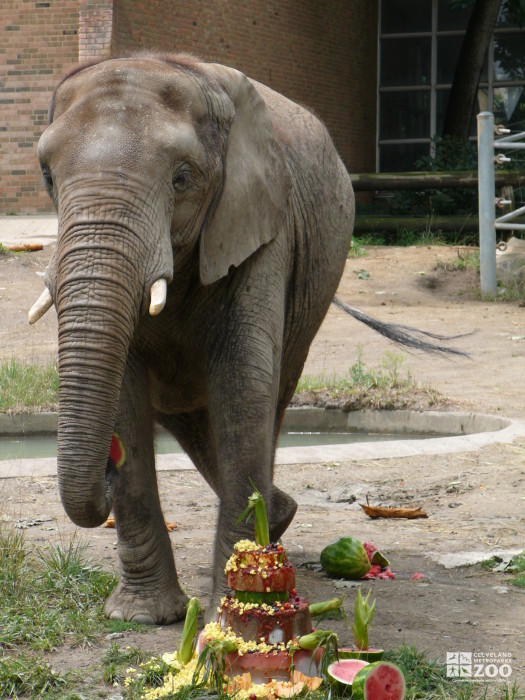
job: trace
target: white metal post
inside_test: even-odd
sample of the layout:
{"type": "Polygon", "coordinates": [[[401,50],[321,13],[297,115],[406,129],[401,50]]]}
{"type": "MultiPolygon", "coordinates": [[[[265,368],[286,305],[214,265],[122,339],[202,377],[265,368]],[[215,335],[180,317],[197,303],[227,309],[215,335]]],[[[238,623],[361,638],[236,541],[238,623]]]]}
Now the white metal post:
{"type": "Polygon", "coordinates": [[[496,267],[495,201],[494,147],[494,115],[489,112],[483,112],[477,115],[478,151],[478,175],[480,270],[481,294],[488,296],[496,296],[497,290],[496,267]]]}

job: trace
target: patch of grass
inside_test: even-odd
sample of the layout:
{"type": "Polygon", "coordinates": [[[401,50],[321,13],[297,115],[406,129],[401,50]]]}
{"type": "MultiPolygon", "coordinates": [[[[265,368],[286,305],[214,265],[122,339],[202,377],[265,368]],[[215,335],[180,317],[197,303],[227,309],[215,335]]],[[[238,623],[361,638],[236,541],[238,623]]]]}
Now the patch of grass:
{"type": "Polygon", "coordinates": [[[516,586],[520,588],[525,588],[525,549],[522,553],[512,558],[506,566],[504,566],[502,557],[494,556],[481,562],[480,565],[483,569],[491,572],[496,570],[508,574],[510,573],[515,575],[511,579],[507,579],[506,583],[516,586]]]}
{"type": "Polygon", "coordinates": [[[521,588],[525,588],[525,550],[521,554],[513,558],[506,570],[515,574],[515,576],[509,580],[511,584],[521,588]]]}
{"type": "Polygon", "coordinates": [[[445,399],[432,389],[421,385],[415,381],[408,370],[402,371],[404,356],[400,353],[389,351],[384,353],[381,364],[378,368],[368,368],[362,360],[362,349],[358,347],[356,360],[344,377],[323,374],[315,376],[304,375],[299,381],[293,402],[294,406],[310,404],[321,406],[341,408],[345,410],[359,410],[364,408],[377,409],[395,409],[419,407],[432,407],[445,404],[445,399]]]}
{"type": "Polygon", "coordinates": [[[427,246],[442,245],[445,243],[445,239],[440,231],[432,231],[429,227],[424,231],[416,231],[404,228],[397,231],[396,246],[427,246]]]}
{"type": "Polygon", "coordinates": [[[83,646],[91,643],[106,630],[103,604],[116,582],[116,578],[91,563],[86,556],[86,546],[72,541],[65,549],[59,545],[47,547],[29,555],[23,536],[17,532],[0,532],[0,648],[7,650],[21,648],[27,651],[51,651],[66,640],[74,646],[83,646]]]}
{"type": "Polygon", "coordinates": [[[524,291],[522,286],[518,284],[512,284],[504,286],[499,280],[497,286],[497,291],[495,300],[500,301],[512,302],[513,301],[523,301],[525,297],[524,291]]]}
{"type": "MultiPolygon", "coordinates": [[[[111,642],[110,646],[106,653],[102,659],[102,672],[105,683],[111,685],[124,681],[126,674],[130,666],[137,666],[146,662],[152,655],[136,647],[128,647],[122,650],[116,642],[111,642]]],[[[167,673],[167,666],[164,672],[167,673]]]]}
{"type": "Polygon", "coordinates": [[[22,363],[13,358],[0,364],[0,412],[14,411],[18,412],[30,409],[49,410],[57,407],[58,401],[58,370],[56,362],[44,367],[22,363]]]}
{"type": "Polygon", "coordinates": [[[104,572],[87,558],[85,545],[74,540],[66,546],[52,545],[30,551],[22,533],[0,529],[0,697],[59,698],[63,700],[73,700],[77,696],[70,687],[78,680],[73,672],[62,674],[54,670],[41,655],[67,642],[72,647],[83,647],[93,643],[108,631],[102,605],[117,581],[114,576],[104,572]]]}
{"type": "Polygon", "coordinates": [[[357,258],[362,257],[368,255],[368,253],[364,245],[360,239],[353,237],[352,240],[348,256],[348,258],[357,258]]]}
{"type": "Polygon", "coordinates": [[[436,263],[436,268],[451,271],[460,271],[473,270],[479,274],[480,270],[480,257],[479,250],[475,249],[464,248],[457,250],[457,256],[454,260],[445,262],[440,260],[436,263]]]}
{"type": "Polygon", "coordinates": [[[46,661],[25,655],[19,655],[15,658],[9,655],[0,657],[0,697],[5,698],[16,698],[23,694],[32,698],[41,697],[56,697],[56,693],[66,687],[70,681],[69,674],[64,675],[56,671],[46,661]]]}

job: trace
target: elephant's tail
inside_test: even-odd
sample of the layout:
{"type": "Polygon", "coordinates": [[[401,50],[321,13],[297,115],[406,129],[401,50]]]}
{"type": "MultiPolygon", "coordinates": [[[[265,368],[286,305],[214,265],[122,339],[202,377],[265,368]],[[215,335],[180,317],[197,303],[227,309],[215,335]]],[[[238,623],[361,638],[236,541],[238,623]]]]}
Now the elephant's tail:
{"type": "Polygon", "coordinates": [[[421,338],[423,337],[430,338],[437,341],[447,342],[466,336],[472,335],[472,333],[467,333],[451,336],[445,336],[424,331],[414,327],[400,324],[383,322],[371,317],[354,307],[347,304],[336,297],[332,301],[335,305],[353,317],[394,342],[406,347],[427,352],[431,352],[443,354],[460,356],[468,358],[469,354],[443,344],[429,342],[421,338]]]}

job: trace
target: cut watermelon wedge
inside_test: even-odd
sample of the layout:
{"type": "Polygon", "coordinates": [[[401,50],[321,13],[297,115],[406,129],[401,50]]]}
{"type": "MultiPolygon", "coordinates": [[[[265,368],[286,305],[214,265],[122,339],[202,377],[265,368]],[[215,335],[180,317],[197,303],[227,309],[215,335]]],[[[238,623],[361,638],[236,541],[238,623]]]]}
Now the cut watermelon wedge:
{"type": "Polygon", "coordinates": [[[126,453],[125,448],[122,442],[117,433],[113,433],[112,438],[110,449],[109,460],[114,464],[117,469],[120,469],[124,464],[126,460],[126,453]]]}
{"type": "Polygon", "coordinates": [[[354,648],[343,648],[339,647],[338,652],[340,659],[361,659],[369,662],[378,661],[384,656],[384,649],[374,648],[369,648],[365,650],[361,650],[354,648]]]}
{"type": "Polygon", "coordinates": [[[355,659],[341,659],[341,660],[334,662],[328,667],[327,672],[330,679],[344,686],[352,686],[354,679],[359,672],[367,666],[370,665],[366,661],[355,659]]]}
{"type": "Polygon", "coordinates": [[[403,674],[400,668],[396,665],[390,662],[380,661],[368,664],[355,675],[352,685],[352,692],[354,700],[402,700],[405,696],[405,682],[403,674]]]}

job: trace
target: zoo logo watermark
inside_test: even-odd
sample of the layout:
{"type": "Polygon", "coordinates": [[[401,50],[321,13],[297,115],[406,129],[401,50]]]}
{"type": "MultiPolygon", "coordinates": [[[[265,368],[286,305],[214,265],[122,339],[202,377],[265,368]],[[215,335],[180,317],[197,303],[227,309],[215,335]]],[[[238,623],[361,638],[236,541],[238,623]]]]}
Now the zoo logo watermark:
{"type": "Polygon", "coordinates": [[[448,678],[454,678],[469,679],[475,681],[483,681],[492,680],[503,681],[508,679],[512,673],[512,668],[511,664],[512,654],[504,652],[468,652],[459,651],[455,652],[447,652],[446,657],[446,674],[448,678]]]}

